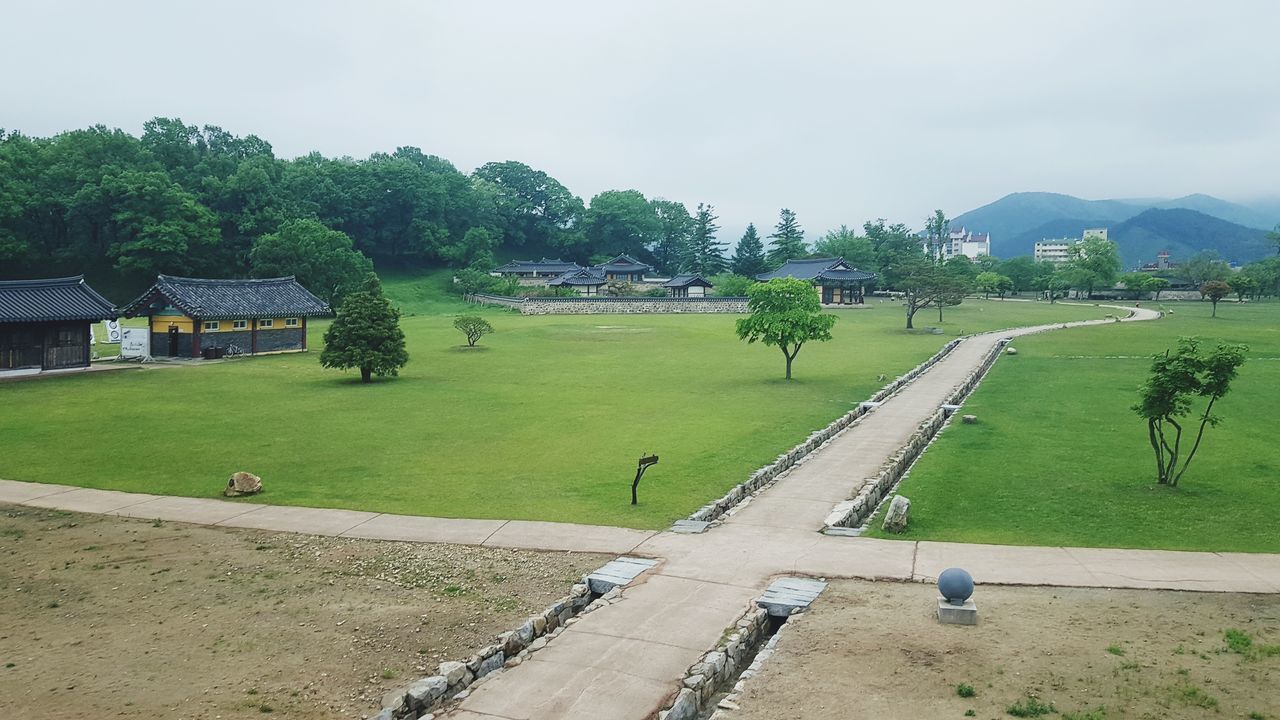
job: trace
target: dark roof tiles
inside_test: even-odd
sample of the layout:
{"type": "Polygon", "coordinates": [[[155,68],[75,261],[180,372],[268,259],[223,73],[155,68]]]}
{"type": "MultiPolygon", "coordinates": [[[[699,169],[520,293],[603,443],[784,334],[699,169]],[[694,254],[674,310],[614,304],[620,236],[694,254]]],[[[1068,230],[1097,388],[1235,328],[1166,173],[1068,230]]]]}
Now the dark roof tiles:
{"type": "Polygon", "coordinates": [[[154,304],[162,302],[171,305],[191,317],[202,319],[245,319],[271,317],[300,316],[312,317],[330,315],[330,308],[296,281],[294,277],[262,279],[199,279],[160,275],[153,287],[123,309],[130,315],[145,315],[154,304]]]}
{"type": "Polygon", "coordinates": [[[708,288],[713,287],[713,284],[698,275],[677,275],[663,284],[663,287],[673,288],[678,287],[687,287],[695,285],[700,285],[708,288]]]}
{"type": "Polygon", "coordinates": [[[841,258],[791,259],[775,270],[757,275],[756,280],[767,281],[777,278],[790,277],[806,280],[818,279],[864,281],[874,279],[876,274],[855,269],[841,258]]]}
{"type": "Polygon", "coordinates": [[[117,313],[111,303],[86,284],[82,275],[64,278],[0,281],[0,322],[100,321],[117,317],[117,313]]]}

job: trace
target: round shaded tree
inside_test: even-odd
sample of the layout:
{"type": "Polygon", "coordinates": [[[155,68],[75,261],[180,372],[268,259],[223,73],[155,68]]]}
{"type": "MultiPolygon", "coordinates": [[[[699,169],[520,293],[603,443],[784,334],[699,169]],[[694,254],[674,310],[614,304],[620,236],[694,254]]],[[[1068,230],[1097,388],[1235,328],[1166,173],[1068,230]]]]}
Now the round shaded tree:
{"type": "Polygon", "coordinates": [[[382,293],[380,282],[375,273],[369,273],[358,290],[349,293],[337,311],[337,316],[324,335],[325,347],[321,354],[320,361],[323,367],[340,369],[359,368],[363,384],[370,382],[373,374],[395,376],[408,360],[404,334],[398,324],[400,313],[382,293]]]}
{"type": "Polygon", "coordinates": [[[808,282],[793,278],[777,278],[765,283],[759,283],[747,289],[750,316],[736,321],[737,336],[751,343],[760,341],[767,345],[779,347],[786,360],[786,379],[792,379],[792,361],[807,341],[826,341],[831,339],[831,330],[836,320],[835,316],[821,313],[821,306],[817,290],[808,282]]]}

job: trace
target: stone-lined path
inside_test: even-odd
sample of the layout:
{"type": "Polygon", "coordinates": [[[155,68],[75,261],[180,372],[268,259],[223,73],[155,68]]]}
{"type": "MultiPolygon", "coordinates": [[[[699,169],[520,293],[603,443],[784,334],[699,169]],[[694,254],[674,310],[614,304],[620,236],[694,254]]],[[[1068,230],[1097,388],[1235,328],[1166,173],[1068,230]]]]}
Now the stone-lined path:
{"type": "MultiPolygon", "coordinates": [[[[353,537],[556,550],[629,553],[660,559],[661,563],[625,591],[624,600],[587,615],[522,664],[479,685],[449,717],[464,719],[536,720],[555,718],[645,718],[661,707],[691,664],[720,638],[775,575],[781,574],[926,581],[953,564],[969,568],[979,582],[994,583],[1280,593],[1280,555],[970,545],[825,536],[817,532],[834,504],[853,495],[1000,339],[1060,327],[1059,324],[979,335],[965,340],[949,355],[715,529],[701,535],[524,521],[442,519],[158,496],[0,480],[0,501],[52,508],[215,525],[353,537]]],[[[1130,320],[1155,319],[1159,313],[1139,309],[1130,320]]]]}

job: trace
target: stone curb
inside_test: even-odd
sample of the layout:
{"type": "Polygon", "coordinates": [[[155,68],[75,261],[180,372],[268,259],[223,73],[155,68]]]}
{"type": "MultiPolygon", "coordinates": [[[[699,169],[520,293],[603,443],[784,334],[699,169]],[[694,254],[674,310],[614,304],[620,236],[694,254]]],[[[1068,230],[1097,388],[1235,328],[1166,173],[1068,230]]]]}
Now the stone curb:
{"type": "Polygon", "coordinates": [[[949,342],[937,353],[908,372],[886,385],[873,396],[825,427],[812,433],[806,440],[778,457],[775,461],[754,472],[749,479],[735,486],[724,495],[699,509],[688,517],[689,521],[712,522],[736,511],[756,494],[769,486],[811,454],[825,445],[841,433],[858,422],[873,409],[899,391],[948,355],[960,344],[961,338],[949,342]]]}
{"type": "Polygon", "coordinates": [[[386,694],[383,699],[383,708],[367,720],[434,719],[433,711],[440,710],[447,702],[464,700],[474,687],[506,669],[519,665],[531,654],[543,648],[566,628],[577,622],[577,617],[621,600],[622,588],[616,587],[593,601],[587,579],[584,575],[581,582],[574,585],[570,593],[546,608],[542,613],[531,616],[517,628],[498,635],[494,643],[474,653],[465,661],[447,661],[440,664],[436,675],[424,677],[405,687],[386,694]]]}
{"type": "Polygon", "coordinates": [[[762,608],[752,607],[746,611],[724,635],[714,648],[701,656],[687,671],[676,691],[670,704],[657,713],[657,720],[693,720],[709,710],[711,700],[719,693],[730,687],[730,682],[744,674],[748,659],[754,655],[766,638],[766,627],[768,623],[768,612],[762,608]]]}

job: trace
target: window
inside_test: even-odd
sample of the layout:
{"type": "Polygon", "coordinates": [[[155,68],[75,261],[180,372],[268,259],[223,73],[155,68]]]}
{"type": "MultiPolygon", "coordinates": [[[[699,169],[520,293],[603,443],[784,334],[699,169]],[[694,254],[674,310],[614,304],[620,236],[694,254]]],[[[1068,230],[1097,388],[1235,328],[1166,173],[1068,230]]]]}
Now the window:
{"type": "Polygon", "coordinates": [[[258,321],[258,328],[273,328],[274,319],[263,319],[258,321]]]}
{"type": "Polygon", "coordinates": [[[233,320],[233,329],[237,330],[246,329],[248,324],[248,320],[233,320]]]}
{"type": "Polygon", "coordinates": [[[285,318],[285,327],[299,327],[299,318],[285,318]]]}
{"type": "Polygon", "coordinates": [[[214,332],[219,331],[220,327],[219,321],[205,321],[203,324],[203,330],[205,331],[214,332]]]}

